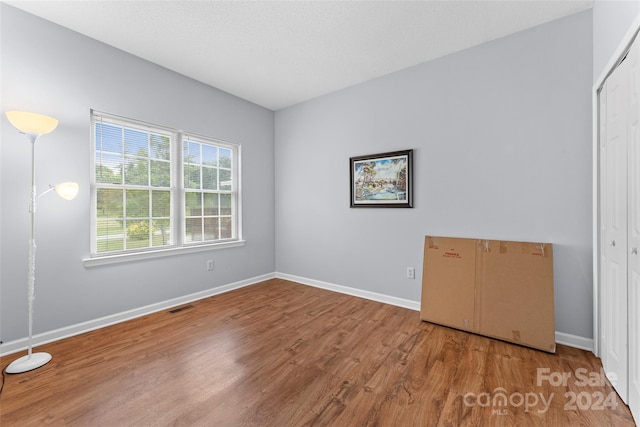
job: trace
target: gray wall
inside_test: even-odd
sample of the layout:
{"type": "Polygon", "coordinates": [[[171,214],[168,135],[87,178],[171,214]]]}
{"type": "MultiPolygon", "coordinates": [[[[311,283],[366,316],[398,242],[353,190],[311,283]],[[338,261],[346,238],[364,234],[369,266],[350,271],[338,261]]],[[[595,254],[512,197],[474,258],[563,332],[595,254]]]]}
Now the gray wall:
{"type": "Polygon", "coordinates": [[[270,273],[275,270],[274,245],[274,125],[273,112],[182,76],[1,3],[1,112],[1,192],[0,339],[6,342],[27,336],[26,285],[29,222],[30,166],[29,143],[7,121],[3,112],[14,109],[38,112],[59,118],[59,126],[54,132],[41,138],[37,144],[37,186],[45,190],[48,184],[68,180],[78,181],[81,187],[79,197],[70,203],[52,194],[39,200],[37,215],[37,251],[35,333],[48,331],[270,273]],[[247,241],[244,247],[93,268],[83,268],[82,259],[89,256],[90,231],[89,210],[90,108],[236,142],[242,145],[244,198],[244,235],[247,241]],[[207,272],[205,266],[206,259],[215,259],[215,271],[207,272]]]}
{"type": "Polygon", "coordinates": [[[81,184],[81,195],[71,203],[50,195],[38,203],[38,267],[35,333],[47,331],[276,271],[419,302],[423,238],[425,234],[553,242],[555,246],[556,330],[588,338],[592,336],[591,293],[591,70],[604,66],[623,31],[612,31],[610,25],[631,22],[626,4],[604,10],[598,2],[593,12],[588,11],[473,48],[277,112],[272,112],[1,4],[1,85],[0,204],[0,339],[6,342],[26,336],[26,289],[29,182],[29,146],[7,122],[3,112],[10,109],[32,110],[57,117],[61,123],[54,133],[43,137],[38,145],[38,186],[73,178],[81,184]],[[80,262],[89,253],[89,112],[90,108],[238,142],[243,146],[244,224],[246,247],[87,269],[80,262]],[[407,148],[415,149],[415,209],[349,209],[348,157],[407,148]],[[404,279],[407,265],[417,267],[417,280],[404,279]],[[215,272],[205,272],[205,259],[215,258],[215,272]]]}
{"type": "Polygon", "coordinates": [[[591,146],[592,10],[574,15],[276,112],[276,271],[419,302],[424,235],[436,235],[550,242],[555,244],[555,297],[556,331],[587,338],[592,338],[592,150],[591,146]],[[349,209],[349,156],[414,148],[415,209],[349,209]],[[417,280],[405,279],[407,265],[417,267],[417,280]]]}
{"type": "Polygon", "coordinates": [[[609,0],[596,0],[593,9],[593,76],[594,82],[600,77],[609,61],[631,25],[640,12],[640,1],[636,0],[615,1],[609,0]]]}

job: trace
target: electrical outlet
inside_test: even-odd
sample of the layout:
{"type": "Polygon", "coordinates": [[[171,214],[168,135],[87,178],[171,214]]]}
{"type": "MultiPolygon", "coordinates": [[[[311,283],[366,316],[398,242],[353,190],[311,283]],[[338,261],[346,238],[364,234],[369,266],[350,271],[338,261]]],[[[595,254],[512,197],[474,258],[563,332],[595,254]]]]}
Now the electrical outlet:
{"type": "Polygon", "coordinates": [[[413,267],[407,267],[407,279],[415,279],[415,268],[413,267]]]}
{"type": "Polygon", "coordinates": [[[214,270],[214,261],[212,260],[207,260],[207,264],[206,264],[208,272],[214,270]]]}

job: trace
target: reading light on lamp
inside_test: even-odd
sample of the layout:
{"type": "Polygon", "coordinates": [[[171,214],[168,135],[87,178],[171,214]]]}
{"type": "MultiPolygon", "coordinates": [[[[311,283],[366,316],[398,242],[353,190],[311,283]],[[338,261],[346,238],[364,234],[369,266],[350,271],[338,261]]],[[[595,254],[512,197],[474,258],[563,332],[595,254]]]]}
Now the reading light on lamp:
{"type": "Polygon", "coordinates": [[[61,197],[66,200],[73,200],[77,195],[79,191],[79,187],[78,183],[74,182],[63,182],[58,184],[54,188],[55,192],[61,197]]]}
{"type": "Polygon", "coordinates": [[[73,200],[78,193],[79,187],[76,182],[64,182],[51,187],[39,196],[37,194],[35,180],[35,142],[42,135],[50,133],[57,127],[58,121],[53,118],[43,115],[29,112],[9,111],[6,115],[10,123],[21,132],[25,134],[31,143],[32,179],[32,187],[30,204],[31,224],[31,236],[29,241],[28,278],[28,314],[29,318],[28,333],[28,354],[15,360],[6,368],[6,372],[12,374],[26,372],[40,367],[49,362],[52,357],[49,353],[42,352],[32,353],[33,310],[33,303],[35,299],[35,255],[36,251],[35,234],[35,223],[36,199],[53,190],[66,200],[73,200]]]}

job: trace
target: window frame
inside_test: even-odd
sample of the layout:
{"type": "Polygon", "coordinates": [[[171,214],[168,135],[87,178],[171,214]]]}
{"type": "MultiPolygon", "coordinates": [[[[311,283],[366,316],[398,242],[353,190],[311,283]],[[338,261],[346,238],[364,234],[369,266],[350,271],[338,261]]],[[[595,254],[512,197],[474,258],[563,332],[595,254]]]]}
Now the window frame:
{"type": "MultiPolygon", "coordinates": [[[[91,175],[90,180],[90,255],[82,262],[87,267],[188,253],[243,246],[245,242],[242,236],[241,145],[236,143],[183,131],[98,111],[90,110],[91,151],[90,170],[91,175]],[[98,222],[97,201],[98,188],[104,188],[102,183],[97,183],[96,174],[96,123],[102,122],[118,126],[144,130],[153,133],[170,135],[170,172],[171,180],[169,190],[171,194],[170,219],[172,223],[171,233],[172,245],[101,252],[97,252],[97,226],[98,222]],[[188,241],[185,234],[186,207],[185,202],[183,142],[189,139],[200,144],[210,145],[230,150],[232,154],[231,169],[232,188],[224,194],[231,194],[231,221],[232,233],[231,238],[203,241],[188,241]]],[[[126,189],[128,184],[123,182],[118,188],[126,189]]],[[[149,184],[146,188],[151,189],[155,188],[149,184]]]]}

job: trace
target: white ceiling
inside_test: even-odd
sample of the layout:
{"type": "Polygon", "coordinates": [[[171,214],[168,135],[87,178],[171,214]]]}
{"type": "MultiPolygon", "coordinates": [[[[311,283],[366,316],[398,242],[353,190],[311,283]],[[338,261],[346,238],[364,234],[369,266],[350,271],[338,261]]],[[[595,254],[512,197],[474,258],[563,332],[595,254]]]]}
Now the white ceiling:
{"type": "Polygon", "coordinates": [[[4,0],[8,4],[235,95],[270,109],[276,110],[540,24],[591,8],[594,0],[582,0],[424,1],[173,1],[96,1],[78,0],[26,1],[4,0]]]}

